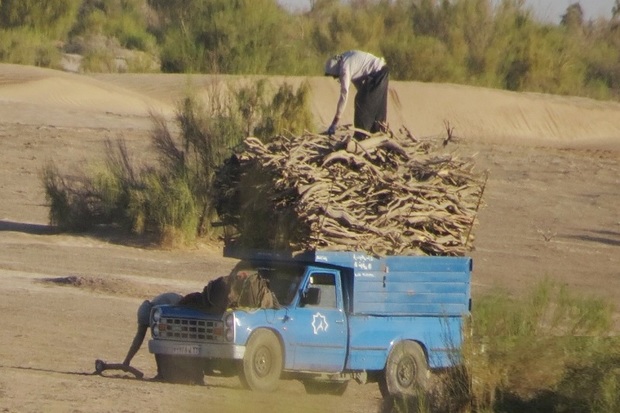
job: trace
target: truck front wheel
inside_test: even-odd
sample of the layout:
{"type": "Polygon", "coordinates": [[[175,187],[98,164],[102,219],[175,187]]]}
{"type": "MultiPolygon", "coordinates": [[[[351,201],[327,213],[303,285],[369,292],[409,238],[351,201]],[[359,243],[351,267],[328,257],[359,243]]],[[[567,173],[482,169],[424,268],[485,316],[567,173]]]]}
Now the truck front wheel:
{"type": "Polygon", "coordinates": [[[420,345],[412,341],[404,341],[397,344],[392,350],[388,357],[385,369],[379,380],[379,388],[384,398],[396,396],[405,397],[414,397],[422,395],[425,391],[429,375],[429,371],[427,361],[423,350],[420,345]]]}
{"type": "Polygon", "coordinates": [[[276,390],[279,384],[280,377],[283,367],[283,357],[280,343],[276,335],[271,330],[257,330],[250,338],[247,343],[244,357],[240,367],[240,378],[243,385],[251,390],[268,392],[276,390]]]}

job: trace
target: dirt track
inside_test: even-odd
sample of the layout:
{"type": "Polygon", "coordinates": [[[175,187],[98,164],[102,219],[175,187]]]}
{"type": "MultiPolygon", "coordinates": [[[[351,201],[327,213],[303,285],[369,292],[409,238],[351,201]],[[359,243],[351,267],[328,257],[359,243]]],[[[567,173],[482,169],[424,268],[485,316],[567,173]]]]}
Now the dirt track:
{"type": "MultiPolygon", "coordinates": [[[[381,401],[376,385],[351,385],[343,397],[306,395],[300,382],[285,382],[277,394],[256,394],[242,390],[236,379],[208,380],[209,387],[185,386],[134,380],[129,375],[110,372],[104,377],[93,375],[95,358],[121,362],[134,334],[135,311],[142,300],[164,290],[197,291],[210,279],[226,273],[235,262],[221,257],[217,246],[201,245],[189,250],[161,251],[111,232],[82,235],[55,234],[47,224],[47,211],[38,173],[51,158],[66,172],[102,157],[104,139],[124,137],[138,160],[147,155],[149,122],[145,108],[156,107],[170,115],[175,103],[165,100],[167,86],[171,96],[177,96],[178,79],[168,85],[159,78],[141,96],[136,89],[149,83],[146,77],[98,76],[92,78],[0,64],[0,295],[0,317],[5,331],[0,337],[0,408],[5,412],[101,412],[170,411],[345,412],[381,412],[381,401]]],[[[451,147],[466,154],[477,153],[479,168],[491,171],[474,243],[474,297],[498,285],[518,294],[545,276],[567,285],[575,292],[616,300],[620,290],[620,120],[619,106],[578,99],[513,94],[448,85],[437,85],[432,97],[466,103],[462,114],[455,103],[450,110],[461,142],[451,147]],[[505,118],[490,118],[478,137],[467,117],[474,103],[495,98],[504,105],[517,101],[519,116],[529,121],[529,128],[519,129],[508,111],[505,118]],[[539,105],[552,103],[568,108],[562,119],[556,106],[549,106],[549,124],[560,122],[569,132],[540,136],[539,105]],[[523,139],[501,133],[504,123],[509,130],[522,130],[523,139]]],[[[315,80],[317,118],[329,118],[337,85],[315,80]]],[[[394,89],[402,102],[410,94],[430,93],[434,85],[395,84],[394,89]]],[[[155,362],[144,347],[132,362],[149,377],[154,376],[155,362]]],[[[391,101],[393,125],[400,119],[418,119],[421,115],[391,101]]],[[[429,126],[410,129],[421,136],[442,132],[440,120],[429,126]]],[[[620,317],[616,316],[614,334],[620,331],[620,317]]],[[[437,113],[434,119],[441,119],[447,113],[437,113]]]]}

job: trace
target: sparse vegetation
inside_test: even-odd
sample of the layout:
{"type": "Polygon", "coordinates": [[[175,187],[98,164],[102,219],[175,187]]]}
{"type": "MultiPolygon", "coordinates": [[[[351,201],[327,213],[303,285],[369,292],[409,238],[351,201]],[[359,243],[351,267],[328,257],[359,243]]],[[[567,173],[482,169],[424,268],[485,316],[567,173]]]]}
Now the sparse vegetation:
{"type": "Polygon", "coordinates": [[[102,225],[114,225],[137,234],[154,234],[161,245],[172,245],[191,242],[197,237],[209,237],[215,235],[211,222],[217,219],[216,211],[215,182],[217,170],[248,133],[256,132],[266,140],[272,134],[312,128],[309,104],[309,88],[305,83],[295,91],[289,84],[283,84],[269,101],[266,81],[260,81],[255,84],[241,87],[229,93],[215,81],[209,93],[209,102],[203,102],[189,95],[180,103],[176,121],[181,136],[175,137],[162,116],[153,113],[152,142],[159,160],[157,165],[139,167],[135,165],[123,141],[115,143],[108,141],[106,149],[107,161],[102,167],[94,168],[88,173],[78,173],[72,176],[63,176],[54,164],[49,164],[42,173],[42,179],[50,209],[50,222],[62,230],[83,231],[102,225]]]}
{"type": "Polygon", "coordinates": [[[611,413],[617,411],[620,401],[620,396],[617,390],[620,383],[620,339],[608,335],[613,307],[598,299],[579,296],[548,280],[543,280],[520,296],[513,296],[503,291],[496,291],[480,297],[474,304],[472,324],[466,328],[465,341],[460,354],[461,366],[437,376],[437,384],[430,394],[424,409],[419,409],[420,401],[397,401],[388,411],[399,412],[422,411],[497,413],[611,413]]]}
{"type": "Polygon", "coordinates": [[[7,0],[0,3],[0,39],[14,38],[0,43],[0,61],[58,68],[60,52],[76,53],[86,57],[84,71],[152,71],[154,66],[165,72],[279,75],[321,75],[324,59],[331,54],[353,48],[366,50],[385,57],[389,63],[393,79],[468,84],[519,91],[530,91],[611,99],[620,99],[620,16],[616,2],[611,18],[586,21],[579,2],[571,3],[558,23],[538,21],[523,1],[463,0],[356,0],[345,2],[338,0],[312,1],[310,11],[295,15],[279,6],[277,0],[213,0],[183,1],[158,0],[48,0],[43,2],[7,0]],[[107,63],[118,57],[128,60],[127,65],[107,63]],[[139,54],[139,61],[134,63],[133,54],[139,54]],[[25,34],[27,40],[15,41],[25,34]]]}
{"type": "Polygon", "coordinates": [[[57,68],[60,67],[61,53],[54,45],[49,42],[45,35],[29,28],[0,29],[0,61],[17,64],[32,65],[43,67],[57,68]]]}

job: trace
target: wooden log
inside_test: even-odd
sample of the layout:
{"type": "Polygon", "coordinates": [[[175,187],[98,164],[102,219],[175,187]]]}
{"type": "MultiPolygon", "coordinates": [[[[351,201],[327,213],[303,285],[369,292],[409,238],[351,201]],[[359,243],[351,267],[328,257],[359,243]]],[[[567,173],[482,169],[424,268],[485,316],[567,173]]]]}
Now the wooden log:
{"type": "MultiPolygon", "coordinates": [[[[292,234],[309,234],[305,238],[289,239],[290,243],[299,246],[328,246],[332,248],[352,248],[375,252],[386,251],[401,253],[458,255],[466,251],[467,233],[472,229],[481,195],[481,179],[474,173],[471,159],[462,159],[452,155],[438,152],[430,141],[421,141],[406,130],[400,133],[375,134],[362,141],[357,141],[348,136],[341,140],[330,139],[322,135],[311,134],[290,138],[277,138],[266,144],[252,138],[246,139],[246,150],[237,157],[246,173],[252,175],[252,168],[267,169],[274,182],[256,186],[256,190],[272,196],[273,214],[295,212],[297,216],[295,226],[303,230],[287,231],[292,234]]],[[[270,234],[265,234],[265,243],[269,243],[270,234]]],[[[252,228],[245,223],[244,228],[252,228]]]]}

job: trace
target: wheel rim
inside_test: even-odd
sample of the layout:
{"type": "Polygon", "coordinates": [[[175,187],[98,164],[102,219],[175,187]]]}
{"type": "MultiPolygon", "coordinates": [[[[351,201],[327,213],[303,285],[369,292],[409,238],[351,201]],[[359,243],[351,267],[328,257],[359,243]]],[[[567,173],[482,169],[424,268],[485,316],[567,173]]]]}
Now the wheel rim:
{"type": "Polygon", "coordinates": [[[415,361],[413,357],[408,355],[399,361],[396,371],[396,378],[399,385],[403,388],[409,388],[413,387],[417,371],[417,367],[415,361]]]}
{"type": "Polygon", "coordinates": [[[265,377],[270,373],[272,364],[272,357],[271,353],[268,348],[264,347],[260,347],[256,352],[254,359],[254,370],[259,377],[265,377]]]}

